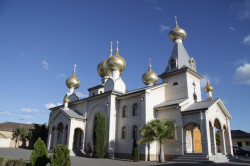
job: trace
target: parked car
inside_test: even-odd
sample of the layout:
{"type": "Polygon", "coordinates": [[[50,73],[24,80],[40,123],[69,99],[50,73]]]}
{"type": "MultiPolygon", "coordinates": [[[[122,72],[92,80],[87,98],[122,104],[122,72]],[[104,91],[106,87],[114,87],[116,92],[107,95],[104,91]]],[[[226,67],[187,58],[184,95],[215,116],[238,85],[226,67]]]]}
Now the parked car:
{"type": "Polygon", "coordinates": [[[235,146],[233,148],[234,155],[243,155],[247,157],[249,157],[250,155],[250,151],[241,147],[235,146]]]}

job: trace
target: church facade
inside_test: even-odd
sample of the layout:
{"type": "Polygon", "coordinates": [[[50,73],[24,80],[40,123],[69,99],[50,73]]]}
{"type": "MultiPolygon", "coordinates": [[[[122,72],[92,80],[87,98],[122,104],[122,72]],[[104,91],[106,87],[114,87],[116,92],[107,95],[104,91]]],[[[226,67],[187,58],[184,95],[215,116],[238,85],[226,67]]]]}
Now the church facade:
{"type": "MultiPolygon", "coordinates": [[[[213,88],[208,81],[205,90],[208,97],[204,100],[201,99],[201,90],[200,83],[202,76],[197,72],[195,59],[189,56],[182,42],[186,37],[186,32],[178,26],[176,20],[176,26],[169,34],[169,38],[174,44],[166,69],[162,74],[158,75],[154,73],[150,64],[147,72],[143,74],[142,80],[147,87],[127,92],[125,83],[122,79],[122,73],[126,66],[126,61],[119,55],[118,42],[115,54],[113,55],[111,42],[110,56],[99,64],[97,70],[102,80],[101,84],[88,89],[89,93],[89,97],[80,100],[74,91],[80,86],[80,80],[77,78],[75,68],[72,76],[65,81],[69,89],[64,98],[64,105],[58,106],[50,109],[49,130],[47,146],[48,150],[52,151],[57,144],[63,144],[67,146],[71,155],[75,155],[79,151],[86,154],[93,145],[94,125],[95,114],[99,112],[105,114],[107,121],[107,142],[105,152],[110,156],[121,158],[131,158],[132,147],[134,139],[139,140],[141,137],[140,132],[140,128],[155,118],[162,119],[167,118],[175,121],[175,133],[173,138],[164,143],[164,153],[166,158],[170,159],[189,154],[200,154],[205,156],[211,160],[218,154],[222,155],[233,154],[232,149],[232,143],[230,129],[230,122],[231,116],[221,99],[212,97],[213,88]],[[216,135],[219,135],[221,141],[216,141],[216,135]],[[163,82],[157,84],[159,76],[163,82]]],[[[157,160],[159,152],[159,143],[156,141],[151,143],[149,152],[145,144],[138,145],[140,155],[143,160],[157,160]]]]}

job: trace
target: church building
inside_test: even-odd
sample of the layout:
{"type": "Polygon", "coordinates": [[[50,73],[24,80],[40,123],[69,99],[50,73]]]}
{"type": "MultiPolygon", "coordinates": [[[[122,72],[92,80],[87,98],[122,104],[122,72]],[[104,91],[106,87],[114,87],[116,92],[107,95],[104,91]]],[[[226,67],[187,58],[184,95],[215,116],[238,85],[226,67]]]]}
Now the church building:
{"type": "MultiPolygon", "coordinates": [[[[66,80],[66,84],[69,89],[64,98],[64,104],[50,109],[48,142],[47,147],[50,152],[58,144],[62,144],[67,146],[71,155],[75,155],[79,152],[86,154],[89,149],[93,144],[94,130],[94,121],[95,117],[98,112],[105,114],[107,122],[107,129],[106,146],[105,151],[108,156],[113,156],[117,158],[126,158],[131,159],[131,155],[134,139],[138,140],[142,137],[140,134],[140,128],[155,118],[174,120],[176,126],[173,138],[164,143],[164,152],[166,160],[173,159],[179,156],[192,155],[201,155],[210,160],[216,160],[216,155],[225,156],[229,154],[233,155],[230,128],[230,122],[231,116],[227,109],[220,98],[212,98],[213,87],[208,82],[204,90],[207,94],[207,99],[201,100],[201,89],[200,84],[202,77],[197,71],[195,58],[190,57],[184,47],[183,42],[187,35],[184,29],[179,28],[176,20],[176,25],[174,29],[170,31],[169,37],[173,44],[173,49],[165,70],[158,76],[153,70],[150,64],[147,72],[142,75],[142,80],[146,87],[127,92],[126,85],[122,78],[122,73],[126,67],[126,61],[119,55],[118,42],[114,56],[111,42],[110,56],[98,64],[97,71],[102,80],[99,85],[89,88],[89,97],[81,99],[76,95],[75,91],[80,85],[80,81],[76,75],[76,69],[74,68],[73,75],[66,80]],[[216,141],[216,135],[219,135],[221,141],[216,141]],[[162,80],[158,84],[158,78],[162,80]]],[[[144,160],[157,160],[159,152],[159,143],[156,141],[150,144],[150,152],[145,144],[138,145],[140,157],[144,160]]]]}

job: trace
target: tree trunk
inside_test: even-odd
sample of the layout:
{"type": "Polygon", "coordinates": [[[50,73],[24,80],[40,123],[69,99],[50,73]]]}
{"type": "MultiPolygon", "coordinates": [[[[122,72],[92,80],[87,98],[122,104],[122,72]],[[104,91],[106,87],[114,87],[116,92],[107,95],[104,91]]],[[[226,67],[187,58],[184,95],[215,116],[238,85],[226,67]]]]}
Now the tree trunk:
{"type": "Polygon", "coordinates": [[[159,161],[161,163],[163,163],[165,160],[163,148],[163,144],[164,143],[160,142],[160,148],[159,161]]]}
{"type": "Polygon", "coordinates": [[[150,143],[147,144],[148,148],[148,154],[147,161],[150,161],[150,143]]]}

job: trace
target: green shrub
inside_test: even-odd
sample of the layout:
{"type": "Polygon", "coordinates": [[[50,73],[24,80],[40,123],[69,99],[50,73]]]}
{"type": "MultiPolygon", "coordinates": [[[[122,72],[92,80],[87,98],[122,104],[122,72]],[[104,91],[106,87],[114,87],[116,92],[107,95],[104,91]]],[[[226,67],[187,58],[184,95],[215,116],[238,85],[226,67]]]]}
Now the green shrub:
{"type": "Polygon", "coordinates": [[[0,166],[6,166],[6,162],[9,160],[14,160],[12,158],[6,157],[1,156],[0,159],[0,166]]]}
{"type": "Polygon", "coordinates": [[[38,138],[38,139],[34,145],[34,150],[31,152],[30,161],[31,166],[46,166],[46,164],[47,164],[49,160],[48,159],[48,152],[46,148],[45,143],[40,139],[42,138],[38,138]]]}
{"type": "Polygon", "coordinates": [[[71,164],[69,151],[65,145],[58,144],[54,149],[54,150],[50,158],[51,166],[70,166],[71,164]]]}
{"type": "Polygon", "coordinates": [[[140,158],[138,149],[136,141],[136,140],[135,138],[133,142],[133,146],[132,155],[133,161],[135,161],[135,162],[140,160],[140,158]]]}
{"type": "Polygon", "coordinates": [[[17,160],[9,160],[7,161],[5,166],[26,166],[26,163],[22,160],[24,159],[21,159],[17,160]]]}
{"type": "Polygon", "coordinates": [[[99,112],[96,115],[94,123],[94,146],[95,156],[98,158],[103,158],[105,154],[106,140],[106,118],[104,114],[99,112]]]}

